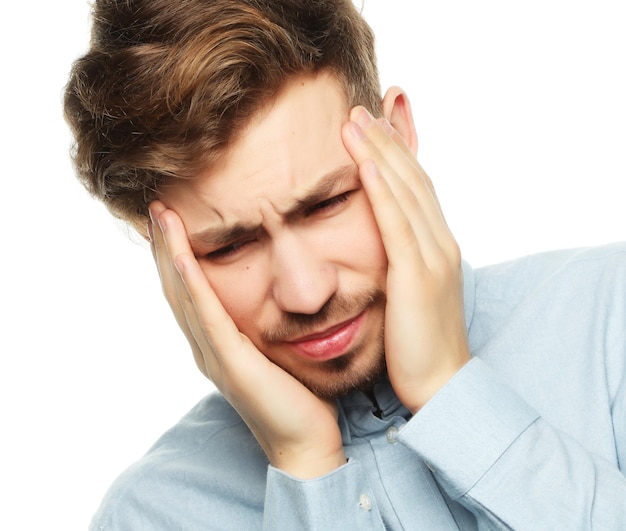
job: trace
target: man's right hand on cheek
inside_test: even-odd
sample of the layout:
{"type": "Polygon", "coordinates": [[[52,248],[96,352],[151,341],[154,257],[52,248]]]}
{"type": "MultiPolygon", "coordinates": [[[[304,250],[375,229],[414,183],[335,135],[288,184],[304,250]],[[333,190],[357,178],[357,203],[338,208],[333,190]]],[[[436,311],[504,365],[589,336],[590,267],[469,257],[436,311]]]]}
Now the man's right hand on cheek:
{"type": "Polygon", "coordinates": [[[245,335],[241,334],[211,287],[191,249],[182,220],[174,211],[168,209],[158,200],[150,205],[151,227],[151,247],[159,273],[164,293],[178,323],[190,344],[198,367],[214,384],[244,420],[264,450],[271,464],[277,468],[303,479],[318,477],[343,465],[346,461],[337,420],[336,403],[318,398],[302,384],[263,355],[245,335]]]}

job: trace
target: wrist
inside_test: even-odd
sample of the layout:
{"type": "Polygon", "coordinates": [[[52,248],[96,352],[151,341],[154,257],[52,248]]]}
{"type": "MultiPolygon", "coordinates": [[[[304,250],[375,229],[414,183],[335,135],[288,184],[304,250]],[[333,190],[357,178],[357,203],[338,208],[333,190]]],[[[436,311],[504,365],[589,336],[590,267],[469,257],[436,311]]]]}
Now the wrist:
{"type": "Polygon", "coordinates": [[[296,478],[304,480],[319,478],[337,469],[346,464],[347,460],[343,448],[339,451],[328,455],[308,455],[304,453],[293,454],[280,452],[272,459],[270,459],[272,466],[296,478]]]}
{"type": "Polygon", "coordinates": [[[395,385],[392,379],[392,385],[398,397],[405,407],[414,415],[418,413],[465,365],[471,357],[467,356],[453,364],[449,364],[432,373],[427,377],[422,379],[395,385]]]}

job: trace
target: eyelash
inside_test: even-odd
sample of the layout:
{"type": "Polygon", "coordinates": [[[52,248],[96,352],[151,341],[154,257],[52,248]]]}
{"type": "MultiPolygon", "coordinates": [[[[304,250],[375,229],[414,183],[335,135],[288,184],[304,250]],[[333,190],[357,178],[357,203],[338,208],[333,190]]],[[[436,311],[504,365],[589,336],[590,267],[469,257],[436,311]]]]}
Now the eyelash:
{"type": "Polygon", "coordinates": [[[244,241],[239,242],[235,242],[206,254],[206,258],[210,260],[216,260],[227,257],[230,255],[234,254],[248,243],[253,243],[251,242],[255,240],[244,241]]]}
{"type": "MultiPolygon", "coordinates": [[[[315,204],[304,212],[305,217],[311,216],[318,212],[333,208],[348,200],[353,191],[348,191],[315,204]]],[[[234,242],[221,248],[217,249],[206,254],[205,258],[209,260],[214,261],[225,258],[238,252],[243,247],[256,241],[254,238],[250,240],[243,240],[238,242],[234,242]]]]}
{"type": "Polygon", "coordinates": [[[328,199],[320,202],[313,206],[305,212],[305,215],[308,216],[320,211],[322,211],[331,208],[340,204],[346,202],[352,193],[352,191],[348,191],[328,199]]]}

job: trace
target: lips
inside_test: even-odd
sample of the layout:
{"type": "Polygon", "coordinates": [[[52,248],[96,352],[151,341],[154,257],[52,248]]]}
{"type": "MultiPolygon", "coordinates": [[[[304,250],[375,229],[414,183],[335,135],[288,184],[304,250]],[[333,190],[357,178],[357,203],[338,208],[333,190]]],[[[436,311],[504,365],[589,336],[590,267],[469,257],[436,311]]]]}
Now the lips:
{"type": "Polygon", "coordinates": [[[363,323],[365,311],[353,319],[344,322],[329,328],[321,332],[301,337],[288,343],[301,356],[318,361],[323,361],[337,357],[348,351],[363,323]]]}

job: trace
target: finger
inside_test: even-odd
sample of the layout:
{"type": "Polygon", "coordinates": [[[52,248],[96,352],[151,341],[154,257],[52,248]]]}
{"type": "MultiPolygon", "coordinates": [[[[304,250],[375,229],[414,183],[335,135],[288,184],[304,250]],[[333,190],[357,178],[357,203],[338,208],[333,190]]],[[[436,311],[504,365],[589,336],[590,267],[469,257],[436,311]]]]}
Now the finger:
{"type": "Polygon", "coordinates": [[[344,128],[344,141],[349,152],[359,166],[362,180],[375,215],[392,269],[396,267],[416,267],[420,264],[432,267],[436,257],[442,253],[438,240],[442,236],[441,219],[438,213],[438,208],[424,184],[409,186],[409,180],[417,181],[421,179],[416,174],[416,168],[400,149],[392,138],[383,131],[378,124],[372,123],[370,127],[379,129],[385,139],[377,139],[377,146],[355,122],[349,122],[344,128]],[[399,175],[409,173],[414,176],[408,179],[399,175]],[[435,214],[429,214],[428,209],[435,209],[435,214]],[[420,185],[423,190],[416,190],[420,185]],[[414,261],[419,255],[419,262],[414,261]]]}
{"type": "Polygon", "coordinates": [[[435,220],[439,231],[438,240],[440,245],[446,252],[446,254],[453,256],[458,254],[459,250],[457,243],[452,234],[446,220],[432,181],[417,160],[404,141],[402,137],[386,119],[380,119],[379,122],[384,132],[390,137],[397,149],[401,151],[419,176],[419,181],[426,187],[425,196],[427,200],[426,202],[433,207],[431,218],[435,220]]]}
{"type": "Polygon", "coordinates": [[[371,114],[363,107],[357,106],[350,112],[350,119],[362,129],[364,142],[360,149],[371,150],[370,156],[380,163],[379,157],[384,160],[398,172],[398,176],[419,196],[429,189],[429,180],[419,166],[415,157],[410,151],[400,136],[386,119],[382,118],[375,120],[371,114]]]}
{"type": "Polygon", "coordinates": [[[163,233],[157,220],[166,207],[161,203],[155,200],[150,206],[151,225],[150,229],[151,239],[151,249],[157,268],[161,282],[163,292],[178,324],[190,345],[196,364],[203,374],[208,376],[206,366],[199,346],[191,330],[180,299],[179,290],[176,285],[176,277],[179,274],[176,272],[169,256],[163,233]]]}
{"type": "Polygon", "coordinates": [[[364,107],[356,107],[351,113],[352,120],[360,127],[362,132],[361,141],[354,146],[357,160],[362,157],[374,159],[383,175],[388,177],[392,189],[400,201],[409,194],[408,190],[417,200],[435,228],[445,223],[432,183],[400,136],[386,120],[375,121],[364,107]],[[388,173],[388,169],[394,170],[388,173]]]}
{"type": "MultiPolygon", "coordinates": [[[[382,176],[376,163],[370,158],[361,163],[360,168],[361,181],[369,199],[388,259],[390,271],[423,267],[425,263],[420,243],[415,233],[414,223],[419,225],[419,221],[412,223],[403,210],[398,205],[398,201],[387,180],[382,176]]],[[[421,217],[421,211],[418,209],[414,215],[415,219],[421,217]]],[[[431,237],[424,234],[422,239],[431,239],[431,237]]],[[[421,224],[427,226],[425,218],[421,224]]]]}
{"type": "MultiPolygon", "coordinates": [[[[242,336],[216,295],[196,259],[190,246],[182,220],[172,210],[166,210],[161,214],[159,221],[163,231],[171,260],[176,270],[175,283],[180,293],[180,299],[190,323],[192,332],[196,337],[197,341],[210,350],[214,356],[220,357],[221,353],[234,351],[241,348],[242,336]]],[[[207,362],[213,364],[213,360],[207,355],[207,362]]]]}
{"type": "MultiPolygon", "coordinates": [[[[366,125],[365,129],[355,122],[348,123],[344,128],[344,142],[351,155],[359,165],[370,159],[376,164],[380,175],[384,178],[397,202],[397,206],[408,219],[425,260],[435,268],[441,259],[441,253],[455,255],[457,247],[443,216],[440,206],[432,187],[432,183],[406,146],[398,133],[385,121],[374,121],[364,108],[356,108],[352,115],[366,125]]],[[[370,195],[370,202],[378,201],[379,195],[370,195]]],[[[387,209],[391,208],[392,202],[387,200],[387,209]]],[[[406,244],[399,240],[403,248],[406,244]]],[[[378,221],[383,221],[379,216],[378,221]]]]}
{"type": "Polygon", "coordinates": [[[407,145],[402,137],[394,127],[385,119],[381,117],[378,121],[385,132],[391,139],[397,147],[416,170],[424,184],[431,193],[438,206],[440,205],[435,190],[433,182],[423,169],[407,145]]]}
{"type": "Polygon", "coordinates": [[[208,377],[212,381],[220,388],[223,377],[221,362],[217,350],[213,344],[210,337],[206,333],[204,324],[181,276],[177,268],[174,277],[174,282],[177,290],[180,303],[187,323],[188,329],[197,348],[194,354],[198,359],[197,361],[198,365],[204,368],[204,372],[208,377]]]}
{"type": "Polygon", "coordinates": [[[219,361],[209,340],[205,334],[195,307],[175,265],[176,251],[172,252],[171,248],[176,249],[176,242],[179,240],[188,245],[186,233],[178,216],[171,212],[170,217],[177,221],[179,230],[170,231],[169,240],[165,236],[164,208],[159,215],[158,219],[159,231],[163,242],[163,246],[166,252],[162,253],[164,260],[163,268],[167,271],[167,282],[176,295],[176,309],[175,314],[192,347],[196,363],[202,372],[217,385],[221,379],[221,369],[219,361]]]}
{"type": "MultiPolygon", "coordinates": [[[[157,221],[165,208],[162,203],[155,201],[150,206],[150,216],[153,221],[152,226],[152,233],[151,246],[161,281],[162,288],[166,298],[175,315],[179,316],[181,313],[180,303],[174,281],[175,274],[171,260],[168,252],[163,233],[157,221]]],[[[179,322],[182,328],[186,328],[186,322],[179,322]]]]}

